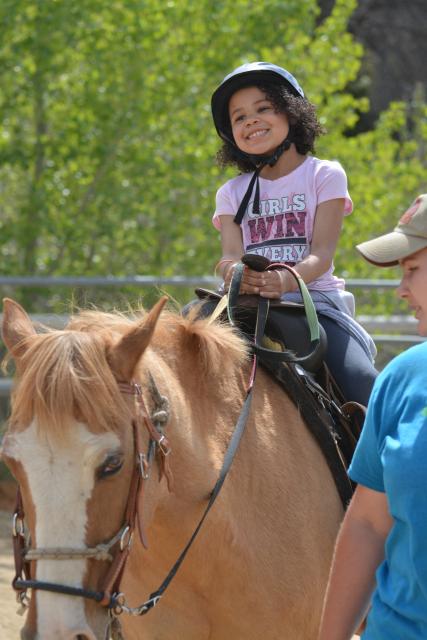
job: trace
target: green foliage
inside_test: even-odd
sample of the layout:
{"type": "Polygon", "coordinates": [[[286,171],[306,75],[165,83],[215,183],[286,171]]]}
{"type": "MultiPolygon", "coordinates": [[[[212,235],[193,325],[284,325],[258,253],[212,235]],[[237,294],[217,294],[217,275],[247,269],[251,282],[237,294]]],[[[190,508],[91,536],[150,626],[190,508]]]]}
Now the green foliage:
{"type": "MultiPolygon", "coordinates": [[[[426,105],[420,105],[420,110],[410,126],[419,131],[409,131],[408,126],[409,106],[395,103],[381,116],[374,130],[347,139],[341,148],[339,157],[348,171],[351,192],[355,205],[355,213],[345,221],[345,226],[336,260],[337,269],[347,277],[366,278],[399,278],[399,273],[396,269],[375,268],[364,260],[360,259],[354,247],[359,242],[392,230],[401,216],[415,196],[427,190],[426,171],[426,158],[422,150],[427,140],[426,133],[421,130],[421,123],[425,120],[427,113],[426,105]]],[[[371,314],[387,311],[397,313],[405,313],[406,305],[397,302],[396,297],[379,292],[375,295],[371,294],[367,301],[371,314]]]]}
{"type": "MultiPolygon", "coordinates": [[[[373,131],[349,137],[360,113],[368,108],[366,99],[354,97],[346,88],[357,76],[363,51],[345,29],[357,0],[338,0],[330,17],[318,26],[316,0],[266,0],[262,3],[249,3],[245,0],[172,0],[162,3],[151,0],[82,0],[72,4],[57,0],[3,0],[0,6],[1,37],[0,44],[0,192],[1,196],[0,247],[3,274],[50,275],[202,274],[211,272],[219,252],[219,238],[211,223],[216,189],[231,172],[220,171],[214,161],[218,141],[210,117],[210,95],[224,75],[240,62],[265,58],[292,70],[311,100],[318,105],[319,115],[330,132],[318,144],[318,156],[340,159],[347,171],[356,212],[346,222],[336,262],[337,270],[354,277],[377,275],[355,254],[354,243],[391,226],[397,215],[425,185],[425,103],[419,95],[413,105],[392,105],[373,131]]],[[[38,304],[46,292],[32,293],[33,305],[38,304]]]]}

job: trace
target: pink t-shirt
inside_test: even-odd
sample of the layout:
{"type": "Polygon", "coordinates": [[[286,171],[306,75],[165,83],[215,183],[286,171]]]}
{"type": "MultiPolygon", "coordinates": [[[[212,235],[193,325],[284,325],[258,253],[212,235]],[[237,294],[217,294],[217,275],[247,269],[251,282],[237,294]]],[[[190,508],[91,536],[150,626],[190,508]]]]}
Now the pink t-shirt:
{"type": "MultiPolygon", "coordinates": [[[[268,180],[260,177],[260,214],[252,214],[253,198],[249,203],[241,224],[244,249],[245,253],[254,253],[265,256],[275,262],[284,262],[292,266],[309,255],[317,206],[325,201],[341,198],[345,198],[345,215],[351,214],[353,206],[347,187],[347,177],[341,165],[335,161],[320,160],[309,155],[304,162],[291,173],[276,180],[268,180]]],[[[219,188],[216,198],[216,209],[212,220],[215,227],[220,230],[220,215],[235,215],[253,174],[245,173],[230,180],[219,188]]],[[[333,276],[333,264],[330,269],[320,277],[308,285],[313,290],[344,289],[344,280],[333,276]]]]}

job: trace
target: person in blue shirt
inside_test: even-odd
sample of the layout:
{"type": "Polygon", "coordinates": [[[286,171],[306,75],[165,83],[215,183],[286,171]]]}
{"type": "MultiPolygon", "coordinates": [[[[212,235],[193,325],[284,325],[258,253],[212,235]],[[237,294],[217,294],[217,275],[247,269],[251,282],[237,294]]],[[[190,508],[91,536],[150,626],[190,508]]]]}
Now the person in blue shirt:
{"type": "MultiPolygon", "coordinates": [[[[365,424],[348,473],[358,485],[343,522],[337,541],[318,640],[350,640],[367,614],[367,623],[362,635],[362,640],[427,640],[427,340],[407,350],[392,360],[377,378],[369,402],[365,424]]],[[[357,249],[371,263],[381,266],[401,265],[402,278],[396,293],[408,303],[418,322],[418,333],[427,337],[427,193],[418,197],[403,215],[394,231],[358,245],[357,249]]]]}

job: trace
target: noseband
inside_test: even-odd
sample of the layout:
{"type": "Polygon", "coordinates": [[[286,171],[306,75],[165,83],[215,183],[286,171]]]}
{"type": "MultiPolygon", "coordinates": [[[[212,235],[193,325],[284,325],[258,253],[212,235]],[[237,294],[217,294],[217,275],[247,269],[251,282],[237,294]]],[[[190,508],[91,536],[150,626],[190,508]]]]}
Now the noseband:
{"type": "MultiPolygon", "coordinates": [[[[118,382],[119,389],[124,394],[136,396],[136,416],[132,421],[135,459],[123,524],[118,532],[108,541],[92,547],[81,548],[31,548],[26,545],[24,526],[24,511],[20,488],[18,487],[15,510],[13,518],[13,542],[15,565],[15,575],[12,585],[17,593],[17,599],[25,609],[29,605],[28,589],[45,591],[80,597],[93,600],[117,614],[123,610],[124,598],[119,592],[120,583],[130,551],[134,531],[137,527],[142,544],[147,547],[142,517],[143,497],[145,482],[149,477],[150,469],[157,451],[160,456],[160,478],[165,475],[169,490],[172,490],[172,476],[168,459],[171,450],[167,439],[163,432],[163,427],[169,418],[168,400],[160,394],[150,375],[150,387],[156,403],[156,410],[150,418],[143,399],[141,386],[134,382],[128,383],[118,382]],[[89,559],[109,561],[111,564],[98,591],[41,581],[31,578],[30,562],[43,559],[89,559]],[[143,452],[140,425],[142,421],[149,435],[148,452],[143,452]]],[[[149,600],[144,604],[148,609],[155,605],[149,600]]]]}

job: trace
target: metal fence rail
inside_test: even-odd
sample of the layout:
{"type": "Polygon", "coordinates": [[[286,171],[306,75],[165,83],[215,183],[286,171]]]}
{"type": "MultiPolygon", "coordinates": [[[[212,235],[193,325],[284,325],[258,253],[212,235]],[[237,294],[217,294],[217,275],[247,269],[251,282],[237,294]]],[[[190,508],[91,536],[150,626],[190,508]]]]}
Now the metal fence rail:
{"type": "Polygon", "coordinates": [[[171,277],[135,275],[136,276],[106,276],[102,277],[94,276],[83,277],[73,276],[68,277],[54,276],[0,276],[0,286],[41,287],[62,286],[73,287],[82,286],[86,287],[95,286],[116,287],[132,285],[139,286],[155,286],[164,285],[187,286],[195,286],[199,285],[214,286],[218,284],[220,280],[213,276],[169,276],[171,277]]]}
{"type": "MultiPolygon", "coordinates": [[[[220,279],[211,275],[199,276],[173,276],[167,277],[161,276],[136,275],[132,276],[89,276],[85,277],[73,276],[0,276],[0,286],[42,287],[59,286],[96,286],[117,287],[126,285],[147,286],[172,285],[181,286],[195,286],[199,285],[214,286],[219,285],[220,279]]],[[[348,289],[359,288],[367,289],[390,288],[395,288],[400,281],[396,279],[346,279],[346,285],[348,289]]]]}
{"type": "MultiPolygon", "coordinates": [[[[201,286],[205,287],[216,288],[220,282],[218,278],[211,276],[172,276],[168,277],[156,276],[135,275],[118,277],[108,276],[68,277],[46,276],[0,276],[0,287],[12,288],[17,287],[98,287],[121,287],[125,286],[150,287],[160,287],[169,285],[181,287],[201,286]]],[[[401,345],[405,348],[416,343],[424,340],[416,334],[417,321],[410,315],[379,316],[360,315],[356,318],[360,323],[372,336],[378,345],[401,345]]],[[[350,290],[374,290],[395,289],[398,285],[400,280],[388,279],[379,280],[357,279],[348,279],[345,286],[350,290]]],[[[31,320],[53,328],[63,328],[67,322],[68,316],[51,314],[33,314],[31,320]]],[[[0,378],[0,397],[7,397],[10,393],[12,382],[10,378],[0,378]]],[[[0,322],[2,317],[0,313],[0,322]]]]}

